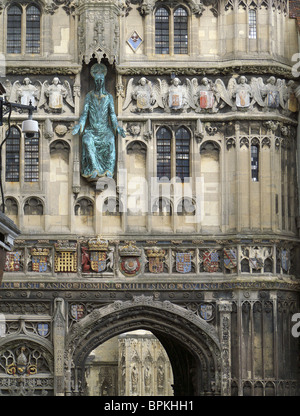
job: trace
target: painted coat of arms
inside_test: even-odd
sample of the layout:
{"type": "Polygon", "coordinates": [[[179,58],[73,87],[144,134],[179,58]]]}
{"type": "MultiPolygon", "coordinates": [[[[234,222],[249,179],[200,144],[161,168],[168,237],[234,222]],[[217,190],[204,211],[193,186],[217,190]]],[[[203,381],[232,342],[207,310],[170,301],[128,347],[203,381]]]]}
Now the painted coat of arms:
{"type": "Polygon", "coordinates": [[[122,273],[126,276],[134,276],[138,274],[141,270],[141,263],[140,258],[142,253],[140,249],[134,245],[131,241],[129,244],[119,249],[120,261],[120,269],[122,273]]]}
{"type": "Polygon", "coordinates": [[[187,273],[191,272],[192,268],[192,254],[190,253],[176,253],[176,271],[180,273],[187,273]]]}
{"type": "Polygon", "coordinates": [[[267,97],[267,101],[269,109],[270,108],[278,108],[280,103],[280,96],[279,91],[269,91],[267,97]]]}
{"type": "Polygon", "coordinates": [[[237,266],[237,254],[236,249],[230,249],[224,248],[224,265],[227,269],[231,270],[236,268],[237,266]]]}
{"type": "Polygon", "coordinates": [[[38,334],[43,337],[47,337],[47,336],[49,333],[49,324],[47,323],[39,323],[37,328],[38,330],[38,334]]]}
{"type": "Polygon", "coordinates": [[[214,96],[213,91],[202,91],[204,90],[200,91],[200,108],[203,109],[209,109],[213,108],[214,102],[214,96]]]}
{"type": "MultiPolygon", "coordinates": [[[[107,261],[108,241],[104,240],[99,237],[97,239],[93,239],[88,242],[89,256],[85,251],[83,254],[88,257],[88,260],[90,264],[90,268],[92,272],[100,273],[105,271],[107,267],[107,261]]],[[[89,271],[89,269],[85,270],[85,267],[83,267],[84,272],[85,271],[89,271]]]]}
{"type": "Polygon", "coordinates": [[[252,269],[259,270],[263,268],[264,264],[264,262],[262,258],[260,257],[255,257],[257,256],[253,257],[249,257],[250,265],[252,268],[252,269]]]}
{"type": "Polygon", "coordinates": [[[200,317],[206,321],[209,321],[213,319],[214,317],[214,308],[212,304],[206,303],[204,303],[200,305],[200,317]]]}
{"type": "Polygon", "coordinates": [[[32,271],[35,272],[45,272],[47,271],[48,257],[49,253],[49,249],[47,249],[35,248],[31,250],[32,260],[32,271]]]}
{"type": "Polygon", "coordinates": [[[85,313],[85,310],[84,305],[80,304],[75,304],[71,305],[71,315],[73,319],[77,321],[84,317],[85,313]]]}
{"type": "Polygon", "coordinates": [[[20,251],[17,251],[13,252],[8,252],[6,256],[5,267],[5,271],[7,272],[20,271],[20,263],[22,254],[20,251]]]}
{"type": "Polygon", "coordinates": [[[217,251],[213,250],[211,251],[207,251],[203,252],[203,262],[204,270],[210,273],[217,272],[219,268],[219,254],[217,251]]]}
{"type": "Polygon", "coordinates": [[[164,267],[164,258],[166,253],[165,250],[157,249],[152,249],[147,251],[147,255],[149,260],[149,271],[152,273],[163,273],[164,267]]]}

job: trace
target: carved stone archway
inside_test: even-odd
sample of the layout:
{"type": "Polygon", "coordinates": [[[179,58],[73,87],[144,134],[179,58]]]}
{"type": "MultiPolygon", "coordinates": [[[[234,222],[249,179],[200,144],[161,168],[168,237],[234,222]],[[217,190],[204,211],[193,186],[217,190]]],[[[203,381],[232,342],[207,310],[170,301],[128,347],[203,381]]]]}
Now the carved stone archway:
{"type": "Polygon", "coordinates": [[[112,304],[94,311],[73,326],[66,340],[66,365],[68,377],[66,381],[67,395],[82,394],[84,390],[84,372],[86,359],[92,350],[109,339],[124,332],[140,329],[149,330],[157,337],[164,347],[169,357],[172,366],[174,378],[174,395],[223,395],[222,374],[226,372],[221,363],[221,349],[218,335],[214,327],[210,325],[191,312],[168,301],[156,301],[151,297],[140,296],[128,301],[117,301],[112,304]]]}

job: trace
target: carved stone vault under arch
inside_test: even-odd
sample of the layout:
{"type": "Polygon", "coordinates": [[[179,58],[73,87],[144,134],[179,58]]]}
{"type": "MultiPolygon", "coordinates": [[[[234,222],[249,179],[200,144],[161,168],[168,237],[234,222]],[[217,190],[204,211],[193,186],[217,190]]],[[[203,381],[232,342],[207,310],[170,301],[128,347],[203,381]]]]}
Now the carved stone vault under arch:
{"type": "Polygon", "coordinates": [[[157,337],[164,347],[169,357],[172,366],[174,378],[174,395],[222,395],[222,373],[226,375],[226,370],[222,364],[220,343],[216,329],[189,311],[168,301],[156,301],[151,297],[140,296],[128,301],[117,301],[112,304],[94,311],[73,326],[66,340],[66,365],[68,374],[72,373],[72,377],[67,382],[67,394],[81,394],[84,388],[85,361],[92,350],[109,339],[124,332],[139,329],[145,329],[150,331],[157,337]],[[71,392],[71,384],[76,386],[71,392]]]}

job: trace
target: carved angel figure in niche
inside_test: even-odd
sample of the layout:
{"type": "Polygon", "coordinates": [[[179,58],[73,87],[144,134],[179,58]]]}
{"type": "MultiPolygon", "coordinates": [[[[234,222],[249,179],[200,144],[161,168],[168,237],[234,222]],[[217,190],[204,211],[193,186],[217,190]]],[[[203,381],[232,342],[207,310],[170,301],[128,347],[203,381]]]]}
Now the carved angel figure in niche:
{"type": "Polygon", "coordinates": [[[158,82],[154,84],[154,88],[157,106],[163,108],[166,112],[186,110],[188,105],[186,94],[186,87],[183,85],[181,85],[181,80],[176,77],[171,80],[171,85],[169,85],[167,81],[163,79],[157,79],[158,82]]]}
{"type": "Polygon", "coordinates": [[[15,81],[13,84],[8,80],[5,81],[4,86],[6,90],[6,96],[8,101],[20,103],[25,105],[29,105],[31,101],[32,106],[36,106],[38,101],[39,101],[41,92],[42,86],[41,82],[37,81],[33,84],[30,79],[31,78],[25,77],[21,85],[20,81],[15,81]]]}
{"type": "Polygon", "coordinates": [[[238,108],[246,108],[250,107],[252,95],[252,91],[251,87],[248,83],[248,81],[246,77],[245,76],[241,76],[236,84],[236,85],[233,91],[233,95],[232,95],[235,100],[235,106],[238,108]]]}
{"type": "Polygon", "coordinates": [[[74,109],[75,105],[73,100],[73,96],[72,92],[71,87],[68,81],[64,81],[62,85],[58,77],[55,77],[50,85],[47,80],[44,82],[42,90],[41,99],[39,106],[40,107],[44,106],[46,112],[50,112],[59,113],[63,111],[64,103],[65,102],[72,108],[74,109]]]}
{"type": "Polygon", "coordinates": [[[196,110],[198,112],[205,110],[209,110],[212,112],[217,112],[218,108],[217,107],[220,101],[220,95],[218,91],[212,81],[205,77],[201,80],[200,84],[196,90],[195,98],[196,110]]]}
{"type": "Polygon", "coordinates": [[[136,105],[132,108],[131,112],[153,111],[153,108],[156,102],[155,95],[154,95],[152,83],[144,77],[143,77],[138,81],[138,85],[134,86],[133,81],[135,79],[131,78],[128,83],[125,101],[123,107],[123,111],[127,108],[132,101],[136,101],[136,105]]]}

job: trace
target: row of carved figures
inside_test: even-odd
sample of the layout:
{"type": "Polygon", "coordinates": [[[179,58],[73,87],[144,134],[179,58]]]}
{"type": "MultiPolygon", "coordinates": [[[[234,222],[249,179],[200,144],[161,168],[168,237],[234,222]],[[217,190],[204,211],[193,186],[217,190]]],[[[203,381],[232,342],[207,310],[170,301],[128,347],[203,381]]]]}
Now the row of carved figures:
{"type": "Polygon", "coordinates": [[[62,83],[58,77],[54,77],[51,83],[47,80],[43,83],[37,80],[33,83],[29,77],[27,77],[21,82],[18,80],[12,83],[7,79],[3,84],[6,91],[6,99],[11,102],[15,102],[27,105],[31,104],[38,107],[38,109],[44,108],[45,111],[49,113],[61,113],[68,107],[74,110],[75,105],[74,102],[74,94],[69,82],[65,80],[62,83]]]}
{"type": "Polygon", "coordinates": [[[186,78],[186,82],[184,85],[178,77],[174,77],[169,84],[165,79],[156,78],[154,82],[142,76],[137,82],[133,77],[128,81],[125,98],[123,106],[123,110],[130,108],[130,112],[152,112],[156,109],[162,109],[166,112],[186,111],[205,112],[210,112],[215,113],[227,106],[231,107],[232,111],[243,110],[253,110],[255,105],[262,108],[266,111],[282,110],[287,115],[298,111],[298,101],[296,95],[297,84],[292,80],[288,81],[270,76],[265,83],[262,77],[252,77],[250,81],[246,76],[243,75],[238,78],[232,76],[227,85],[219,78],[214,81],[206,77],[202,78],[200,82],[197,78],[190,79],[186,78]]]}

